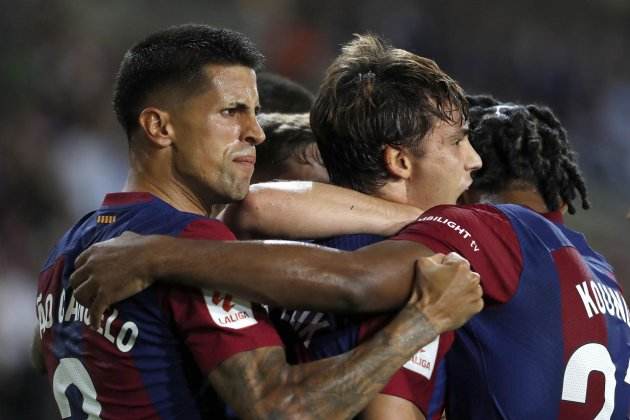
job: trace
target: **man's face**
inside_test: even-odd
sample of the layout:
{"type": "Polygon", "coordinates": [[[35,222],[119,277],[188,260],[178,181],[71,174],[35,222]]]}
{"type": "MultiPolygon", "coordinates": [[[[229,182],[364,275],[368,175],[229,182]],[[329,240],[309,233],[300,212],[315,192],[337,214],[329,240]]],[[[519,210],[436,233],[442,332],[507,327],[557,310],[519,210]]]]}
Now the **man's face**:
{"type": "Polygon", "coordinates": [[[174,131],[173,161],[175,174],[204,204],[229,202],[243,199],[248,192],[250,180],[254,167],[256,154],[255,146],[264,140],[264,134],[256,119],[256,112],[259,106],[255,72],[250,68],[238,65],[208,65],[205,69],[206,76],[210,81],[201,93],[188,98],[172,110],[171,114],[174,131]]]}
{"type": "Polygon", "coordinates": [[[422,140],[422,152],[416,157],[412,158],[412,178],[410,182],[413,191],[409,195],[410,203],[423,208],[429,208],[436,205],[445,204],[455,204],[458,198],[472,183],[472,172],[482,167],[481,159],[468,140],[468,125],[451,124],[441,120],[436,123],[431,131],[422,140]]]}

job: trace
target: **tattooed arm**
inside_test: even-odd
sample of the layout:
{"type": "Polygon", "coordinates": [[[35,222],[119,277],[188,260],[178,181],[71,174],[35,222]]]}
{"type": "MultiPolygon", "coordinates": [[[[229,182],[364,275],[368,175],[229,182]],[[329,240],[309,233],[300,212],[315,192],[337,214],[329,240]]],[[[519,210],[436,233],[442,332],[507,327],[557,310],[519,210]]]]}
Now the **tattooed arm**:
{"type": "Polygon", "coordinates": [[[244,200],[229,205],[220,217],[240,239],[255,238],[283,238],[287,239],[314,238],[323,238],[335,235],[365,233],[386,236],[394,234],[421,214],[421,210],[411,206],[387,201],[348,189],[322,183],[301,181],[282,181],[251,185],[249,194],[244,200]]]}
{"type": "Polygon", "coordinates": [[[464,264],[445,270],[443,266],[428,258],[421,260],[422,272],[428,275],[421,283],[421,300],[415,301],[415,295],[391,323],[367,341],[350,352],[331,358],[296,366],[288,366],[281,348],[265,348],[238,354],[223,363],[210,374],[210,381],[222,398],[244,418],[278,419],[289,418],[350,418],[362,410],[386,384],[391,375],[405,363],[418,349],[432,341],[440,333],[457,327],[482,308],[480,288],[477,277],[464,275],[464,264]],[[442,272],[440,276],[434,275],[437,270],[442,272]]]}

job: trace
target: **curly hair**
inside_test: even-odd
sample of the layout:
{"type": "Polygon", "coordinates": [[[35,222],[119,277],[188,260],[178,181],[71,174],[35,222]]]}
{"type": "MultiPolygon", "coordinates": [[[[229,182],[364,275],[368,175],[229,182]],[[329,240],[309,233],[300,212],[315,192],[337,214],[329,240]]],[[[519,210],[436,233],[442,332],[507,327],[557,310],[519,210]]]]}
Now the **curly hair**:
{"type": "Polygon", "coordinates": [[[507,188],[510,183],[516,181],[524,181],[536,186],[550,211],[556,210],[563,203],[567,204],[570,215],[575,213],[575,208],[572,202],[579,194],[583,210],[590,207],[585,183],[577,164],[576,153],[572,150],[568,140],[566,131],[558,119],[548,107],[534,104],[526,105],[511,103],[503,103],[488,95],[468,96],[470,119],[470,141],[485,163],[483,167],[474,174],[473,189],[489,193],[497,193],[507,188]]]}

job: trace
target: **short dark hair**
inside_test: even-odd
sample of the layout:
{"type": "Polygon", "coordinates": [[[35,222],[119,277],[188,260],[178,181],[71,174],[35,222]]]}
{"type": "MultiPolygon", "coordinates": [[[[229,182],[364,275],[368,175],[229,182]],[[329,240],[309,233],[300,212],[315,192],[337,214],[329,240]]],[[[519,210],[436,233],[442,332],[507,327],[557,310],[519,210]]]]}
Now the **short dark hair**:
{"type": "Polygon", "coordinates": [[[301,85],[285,77],[272,73],[261,73],[257,75],[257,84],[261,107],[262,111],[266,113],[302,113],[309,112],[315,98],[314,94],[301,85]]]}
{"type": "Polygon", "coordinates": [[[129,138],[137,123],[137,119],[149,94],[159,89],[173,87],[181,89],[184,94],[189,95],[199,90],[207,81],[202,69],[206,64],[238,64],[257,70],[262,64],[264,58],[251,41],[242,34],[226,29],[218,29],[206,25],[186,24],[168,28],[150,35],[130,48],[125,54],[116,77],[113,102],[115,113],[129,138]]]}
{"type": "Polygon", "coordinates": [[[291,156],[301,151],[308,145],[316,142],[315,138],[310,128],[309,117],[309,113],[293,114],[271,113],[263,113],[258,116],[258,120],[266,136],[266,141],[256,148],[257,157],[256,164],[256,170],[272,174],[280,171],[279,166],[291,156]]]}
{"type": "Polygon", "coordinates": [[[320,151],[333,183],[367,193],[372,193],[386,183],[389,177],[383,153],[384,146],[406,147],[421,154],[421,141],[439,119],[453,123],[463,123],[467,117],[467,104],[462,90],[458,84],[440,69],[434,61],[394,47],[374,35],[355,35],[355,39],[343,47],[341,54],[328,69],[311,112],[311,127],[317,139],[320,151]]]}
{"type": "Polygon", "coordinates": [[[550,108],[540,105],[523,105],[499,101],[488,95],[468,96],[470,111],[470,141],[484,163],[483,167],[473,174],[473,183],[471,188],[479,192],[498,193],[506,189],[513,181],[524,181],[536,187],[543,198],[547,207],[551,211],[557,210],[562,203],[567,204],[569,213],[575,213],[575,208],[572,202],[579,193],[582,203],[582,208],[587,210],[590,206],[584,180],[578,167],[576,154],[572,149],[568,140],[567,132],[550,108]]]}

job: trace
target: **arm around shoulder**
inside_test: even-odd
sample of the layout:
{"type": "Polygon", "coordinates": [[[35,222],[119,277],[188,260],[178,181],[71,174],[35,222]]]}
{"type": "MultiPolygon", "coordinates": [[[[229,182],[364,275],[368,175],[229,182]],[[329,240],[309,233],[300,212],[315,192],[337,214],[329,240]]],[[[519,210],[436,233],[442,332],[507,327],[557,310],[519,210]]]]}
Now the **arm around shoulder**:
{"type": "Polygon", "coordinates": [[[241,239],[256,238],[313,239],[345,234],[367,233],[386,236],[394,234],[404,226],[414,220],[421,214],[421,210],[411,206],[391,202],[333,185],[302,181],[285,181],[258,184],[252,185],[248,195],[243,201],[229,205],[220,217],[241,239]]]}

